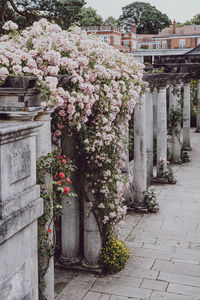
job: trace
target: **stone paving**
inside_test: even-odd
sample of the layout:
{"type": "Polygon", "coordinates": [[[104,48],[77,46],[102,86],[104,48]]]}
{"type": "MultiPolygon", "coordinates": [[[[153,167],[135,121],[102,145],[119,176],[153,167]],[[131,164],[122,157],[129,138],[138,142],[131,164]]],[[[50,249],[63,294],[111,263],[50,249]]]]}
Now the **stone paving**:
{"type": "Polygon", "coordinates": [[[126,218],[126,224],[121,234],[132,254],[124,270],[114,275],[103,276],[85,273],[79,273],[72,271],[56,270],[56,300],[126,300],[130,299],[135,300],[143,299],[156,300],[200,300],[200,133],[195,133],[193,128],[191,136],[193,152],[188,153],[192,160],[189,164],[174,167],[178,181],[176,185],[168,185],[156,186],[160,208],[159,213],[145,215],[129,214],[126,218]]]}

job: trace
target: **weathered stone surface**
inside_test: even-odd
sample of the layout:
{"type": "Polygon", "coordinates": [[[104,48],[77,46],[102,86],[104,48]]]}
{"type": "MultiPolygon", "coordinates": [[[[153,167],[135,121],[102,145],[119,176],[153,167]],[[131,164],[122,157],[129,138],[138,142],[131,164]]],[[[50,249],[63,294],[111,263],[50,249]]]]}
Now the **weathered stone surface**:
{"type": "MultiPolygon", "coordinates": [[[[71,204],[67,203],[65,198],[62,203],[62,207],[63,213],[61,223],[61,236],[62,242],[61,246],[62,252],[62,262],[66,264],[76,264],[80,262],[82,258],[81,248],[80,243],[80,201],[79,197],[71,197],[70,199],[71,204]]],[[[71,137],[66,135],[62,139],[62,149],[67,158],[71,159],[76,164],[75,157],[75,152],[74,150],[77,144],[77,140],[75,136],[71,137]]],[[[79,190],[80,186],[80,177],[78,171],[72,175],[72,180],[71,191],[78,195],[79,190]]]]}
{"type": "Polygon", "coordinates": [[[0,276],[0,299],[16,300],[20,299],[33,300],[38,300],[38,262],[37,219],[43,214],[43,202],[40,197],[39,188],[36,184],[36,136],[38,128],[41,124],[29,123],[0,123],[0,161],[1,165],[0,186],[0,263],[1,267],[0,276]]]}
{"type": "Polygon", "coordinates": [[[142,95],[139,102],[136,104],[134,114],[134,207],[138,209],[145,206],[144,203],[144,192],[146,191],[147,185],[147,165],[146,142],[146,114],[145,99],[145,95],[142,95]]]}

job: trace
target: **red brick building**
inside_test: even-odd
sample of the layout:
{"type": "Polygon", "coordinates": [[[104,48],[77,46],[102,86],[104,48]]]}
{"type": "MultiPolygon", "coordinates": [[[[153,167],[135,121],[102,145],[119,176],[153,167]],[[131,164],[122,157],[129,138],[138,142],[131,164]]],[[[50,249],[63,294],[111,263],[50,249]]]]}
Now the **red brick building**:
{"type": "Polygon", "coordinates": [[[144,34],[137,34],[138,51],[133,51],[136,57],[142,62],[148,62],[152,63],[155,55],[160,55],[179,54],[183,54],[191,49],[195,48],[196,46],[200,44],[200,25],[191,25],[177,26],[174,20],[173,26],[165,28],[160,32],[156,35],[144,34]]]}
{"type": "Polygon", "coordinates": [[[131,28],[130,32],[123,33],[121,29],[114,26],[107,25],[103,26],[95,26],[85,27],[82,29],[86,30],[88,34],[95,33],[96,35],[101,36],[103,40],[112,46],[120,50],[121,51],[127,52],[131,52],[137,49],[137,43],[136,26],[134,23],[131,28]]]}

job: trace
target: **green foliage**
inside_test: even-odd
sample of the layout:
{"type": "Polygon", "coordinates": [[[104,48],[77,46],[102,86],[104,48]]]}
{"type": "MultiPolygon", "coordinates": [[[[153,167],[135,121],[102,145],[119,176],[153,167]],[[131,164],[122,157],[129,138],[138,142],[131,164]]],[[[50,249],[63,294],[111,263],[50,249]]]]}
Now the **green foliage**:
{"type": "Polygon", "coordinates": [[[149,212],[156,213],[159,209],[159,205],[157,201],[157,197],[155,189],[151,188],[148,188],[145,193],[144,196],[145,194],[144,200],[145,204],[147,207],[149,212]]]}
{"type": "Polygon", "coordinates": [[[82,14],[81,12],[82,17],[80,21],[80,26],[84,27],[91,26],[101,26],[103,23],[103,18],[99,15],[97,14],[96,10],[91,7],[85,8],[84,6],[82,9],[82,14]]]}
{"type": "Polygon", "coordinates": [[[190,162],[190,159],[187,152],[185,151],[181,151],[181,155],[182,163],[186,163],[190,162]]]}
{"type": "Polygon", "coordinates": [[[159,170],[161,174],[162,177],[167,179],[168,181],[168,183],[172,183],[172,184],[176,183],[176,178],[175,178],[173,170],[171,166],[167,165],[167,167],[165,167],[165,164],[162,158],[160,158],[159,166],[159,170]]]}
{"type": "Polygon", "coordinates": [[[130,31],[130,28],[132,23],[136,23],[137,27],[137,33],[142,34],[146,34],[150,33],[152,34],[156,34],[162,29],[168,26],[170,26],[171,22],[167,15],[163,13],[156,9],[156,7],[152,6],[148,3],[144,2],[140,2],[136,1],[122,8],[122,14],[119,18],[121,26],[127,31],[130,31]]]}
{"type": "Polygon", "coordinates": [[[6,21],[11,20],[19,25],[20,30],[26,27],[32,25],[33,21],[38,21],[42,16],[49,20],[54,21],[64,29],[68,29],[71,25],[81,20],[82,18],[82,9],[85,4],[85,0],[50,0],[52,1],[44,0],[18,0],[14,1],[6,0],[0,0],[0,6],[2,9],[0,12],[1,25],[6,21]]]}
{"type": "Polygon", "coordinates": [[[193,80],[195,79],[191,80],[191,111],[190,109],[191,113],[191,127],[196,127],[196,111],[195,109],[197,105],[197,90],[198,80],[193,80]]]}
{"type": "Polygon", "coordinates": [[[177,130],[177,135],[179,132],[178,126],[182,123],[184,118],[183,117],[183,111],[181,107],[175,108],[174,107],[173,105],[169,110],[167,118],[168,118],[168,130],[171,135],[172,129],[177,130]]]}
{"type": "Polygon", "coordinates": [[[111,237],[106,243],[105,247],[101,249],[100,256],[100,263],[103,267],[105,271],[111,273],[115,273],[123,269],[125,265],[125,264],[130,256],[129,252],[124,242],[123,242],[119,240],[115,237],[111,237]]]}
{"type": "Polygon", "coordinates": [[[52,225],[56,218],[62,214],[62,208],[61,204],[63,197],[74,196],[76,195],[70,192],[70,188],[69,186],[71,183],[70,177],[72,172],[74,171],[74,167],[71,161],[67,160],[65,156],[61,156],[59,151],[55,151],[40,158],[37,163],[37,183],[40,184],[41,190],[41,196],[44,200],[44,214],[39,218],[38,223],[38,238],[39,268],[39,282],[40,298],[43,299],[42,292],[43,288],[41,288],[45,285],[44,278],[45,274],[48,268],[49,262],[55,251],[55,230],[53,233],[52,225]]]}
{"type": "Polygon", "coordinates": [[[115,19],[114,17],[110,16],[109,17],[105,19],[104,24],[104,25],[108,25],[118,27],[120,27],[120,23],[119,19],[115,19]]]}

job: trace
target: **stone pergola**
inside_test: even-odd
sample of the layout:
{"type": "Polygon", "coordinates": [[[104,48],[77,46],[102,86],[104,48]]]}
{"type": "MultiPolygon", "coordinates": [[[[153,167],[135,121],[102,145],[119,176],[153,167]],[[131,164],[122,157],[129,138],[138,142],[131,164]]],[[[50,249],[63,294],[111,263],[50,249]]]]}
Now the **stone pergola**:
{"type": "Polygon", "coordinates": [[[166,168],[167,164],[167,148],[171,148],[171,162],[176,163],[181,163],[181,149],[187,150],[191,150],[190,141],[190,83],[192,79],[198,79],[198,88],[197,95],[198,99],[197,106],[197,126],[196,131],[200,132],[200,45],[184,55],[172,55],[155,57],[154,68],[159,71],[150,73],[144,75],[143,79],[149,83],[149,92],[142,96],[135,110],[134,137],[134,200],[133,207],[142,212],[146,209],[144,201],[144,193],[153,176],[153,137],[157,139],[157,171],[156,178],[162,181],[162,175],[160,172],[160,160],[166,168]],[[173,90],[180,89],[181,85],[183,90],[183,115],[182,144],[180,138],[181,128],[172,129],[171,138],[171,146],[168,141],[167,122],[167,109],[178,109],[180,105],[178,96],[173,90]],[[146,123],[146,129],[144,125],[146,123]]]}

